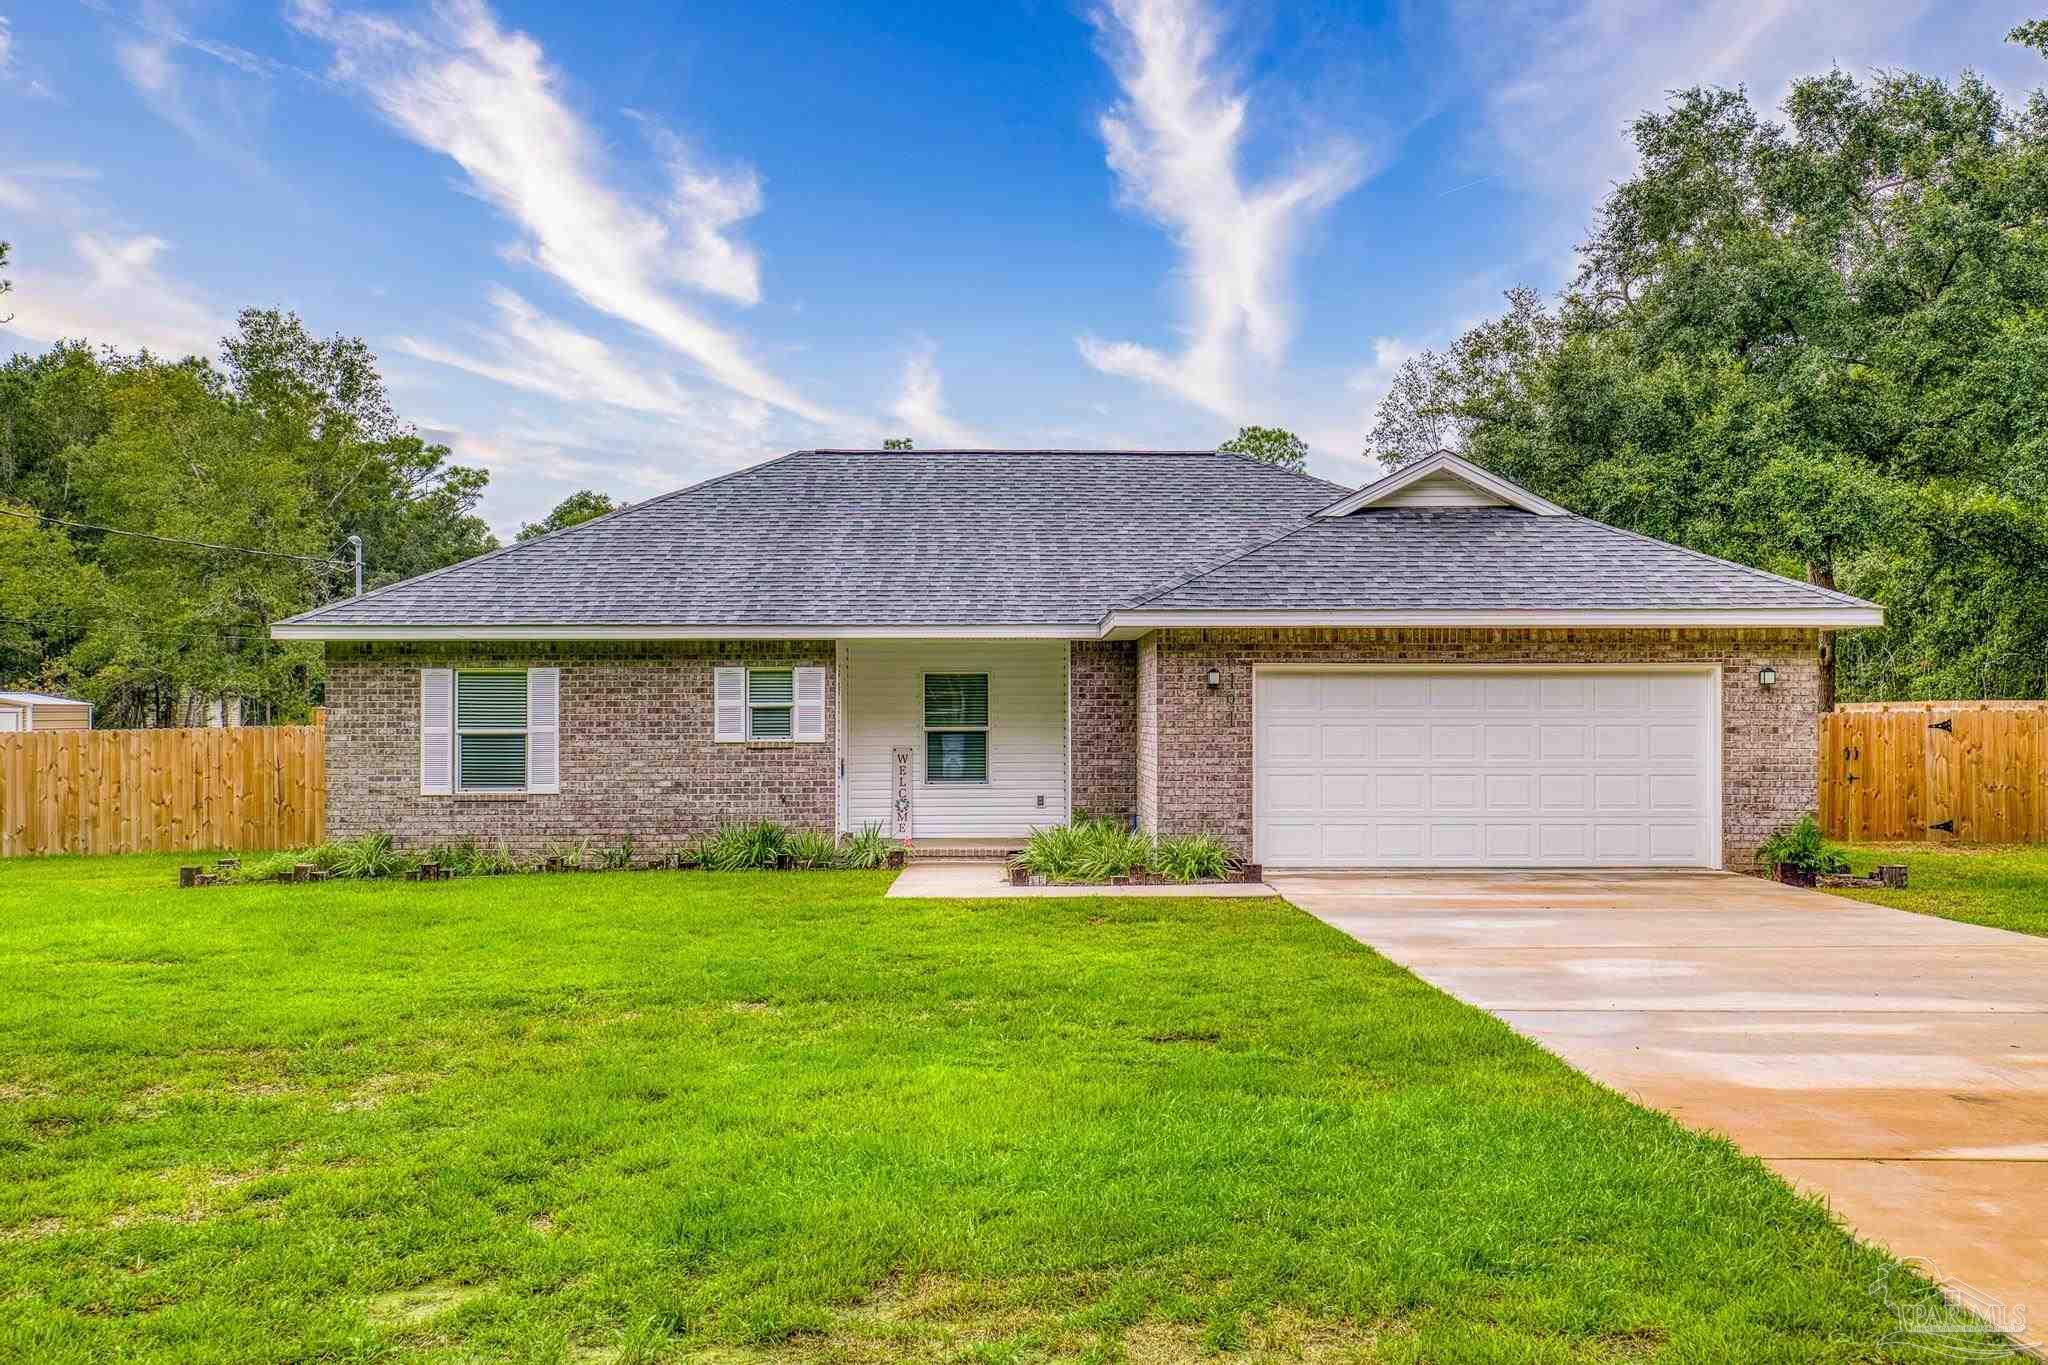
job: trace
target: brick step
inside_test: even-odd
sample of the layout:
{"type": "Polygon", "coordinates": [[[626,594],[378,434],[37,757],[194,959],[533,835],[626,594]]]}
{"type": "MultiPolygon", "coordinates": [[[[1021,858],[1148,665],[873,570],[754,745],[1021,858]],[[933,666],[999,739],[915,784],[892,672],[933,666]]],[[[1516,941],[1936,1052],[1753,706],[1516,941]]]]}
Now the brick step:
{"type": "Polygon", "coordinates": [[[913,843],[908,852],[908,861],[954,861],[1005,862],[1018,851],[1019,845],[963,846],[919,846],[913,843]]]}

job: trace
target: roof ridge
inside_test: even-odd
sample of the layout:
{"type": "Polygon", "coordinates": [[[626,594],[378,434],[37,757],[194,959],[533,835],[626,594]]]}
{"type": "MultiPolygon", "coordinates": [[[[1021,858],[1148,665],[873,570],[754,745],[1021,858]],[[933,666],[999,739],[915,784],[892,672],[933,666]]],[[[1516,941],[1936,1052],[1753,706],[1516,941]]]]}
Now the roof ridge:
{"type": "Polygon", "coordinates": [[[754,471],[769,468],[813,451],[795,450],[751,466],[729,471],[706,480],[616,508],[599,516],[522,541],[516,540],[491,551],[376,588],[358,595],[338,599],[285,619],[275,624],[294,624],[308,621],[332,610],[362,602],[400,588],[414,586],[457,570],[480,565],[526,549],[541,545],[562,536],[656,506],[754,471]]]}
{"type": "Polygon", "coordinates": [[[1773,583],[1789,585],[1811,592],[1831,597],[1846,604],[1862,606],[1877,605],[1848,593],[1775,573],[1755,566],[1709,554],[1674,541],[1667,541],[1622,527],[1615,526],[1577,512],[1567,512],[1568,516],[1612,532],[1652,545],[1673,550],[1696,559],[1735,569],[1773,583]]]}

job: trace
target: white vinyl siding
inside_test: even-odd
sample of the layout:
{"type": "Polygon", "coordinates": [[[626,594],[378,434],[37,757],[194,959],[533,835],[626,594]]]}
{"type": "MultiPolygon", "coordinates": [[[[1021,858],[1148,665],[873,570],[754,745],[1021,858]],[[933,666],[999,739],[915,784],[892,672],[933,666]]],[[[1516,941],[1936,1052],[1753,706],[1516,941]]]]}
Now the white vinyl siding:
{"type": "Polygon", "coordinates": [[[1496,507],[1508,505],[1504,500],[1447,472],[1439,472],[1427,476],[1376,501],[1372,506],[1382,508],[1421,507],[1496,507]]]}
{"type": "Polygon", "coordinates": [[[1034,827],[1062,823],[1067,817],[1067,644],[1063,641],[912,641],[847,641],[840,704],[844,714],[848,828],[856,830],[871,822],[887,829],[891,818],[891,753],[897,746],[912,749],[917,780],[914,803],[914,838],[1020,839],[1034,827]],[[986,781],[926,781],[925,675],[987,675],[986,781]]]}

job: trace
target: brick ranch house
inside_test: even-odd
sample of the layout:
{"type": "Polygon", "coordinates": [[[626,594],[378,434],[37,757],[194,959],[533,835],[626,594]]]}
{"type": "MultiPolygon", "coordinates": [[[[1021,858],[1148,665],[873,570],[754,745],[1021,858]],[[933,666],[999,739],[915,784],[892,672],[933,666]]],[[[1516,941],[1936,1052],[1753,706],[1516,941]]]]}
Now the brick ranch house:
{"type": "Polygon", "coordinates": [[[1356,490],[1216,452],[812,451],[794,454],[281,622],[276,638],[326,642],[330,835],[389,830],[407,845],[475,835],[528,851],[550,840],[631,838],[652,849],[758,817],[842,832],[873,825],[922,845],[1004,847],[1079,810],[1164,833],[1211,832],[1268,867],[1744,866],[1762,838],[1815,806],[1819,632],[1882,624],[1876,605],[1595,523],[1446,454],[1356,490]]]}

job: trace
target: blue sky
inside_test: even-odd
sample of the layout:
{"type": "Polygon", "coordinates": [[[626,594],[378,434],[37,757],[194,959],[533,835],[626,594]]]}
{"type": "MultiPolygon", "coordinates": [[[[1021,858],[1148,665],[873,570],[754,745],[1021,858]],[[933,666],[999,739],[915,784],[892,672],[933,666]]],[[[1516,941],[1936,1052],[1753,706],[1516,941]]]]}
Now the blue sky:
{"type": "Polygon", "coordinates": [[[1681,5],[1648,0],[1239,5],[1219,0],[980,0],[975,5],[386,3],[299,0],[254,5],[0,0],[0,238],[14,242],[7,350],[68,338],[209,354],[239,306],[294,307],[319,331],[361,334],[377,349],[401,414],[494,474],[484,512],[504,532],[584,485],[633,500],[787,450],[912,435],[919,444],[1208,447],[1247,422],[1288,426],[1311,440],[1315,470],[1350,485],[1374,472],[1359,453],[1374,405],[1399,361],[1493,312],[1507,286],[1559,287],[1605,185],[1628,171],[1625,121],[1675,87],[1739,83],[1773,103],[1793,76],[1827,68],[1977,69],[2016,95],[2038,83],[2039,59],[1999,42],[2029,0],[1769,0],[1681,5]]]}

